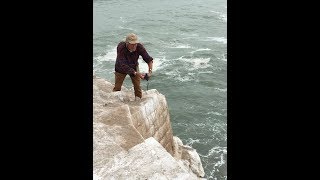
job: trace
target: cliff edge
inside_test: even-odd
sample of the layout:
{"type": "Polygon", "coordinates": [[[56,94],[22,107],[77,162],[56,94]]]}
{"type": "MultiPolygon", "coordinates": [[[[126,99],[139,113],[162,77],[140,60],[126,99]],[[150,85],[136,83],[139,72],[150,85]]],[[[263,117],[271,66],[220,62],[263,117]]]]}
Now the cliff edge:
{"type": "Polygon", "coordinates": [[[112,92],[113,85],[105,80],[94,75],[93,78],[93,171],[94,179],[100,180],[111,179],[203,179],[204,173],[200,158],[196,150],[183,144],[179,138],[173,135],[168,107],[165,96],[161,94],[155,89],[143,91],[143,98],[138,100],[134,100],[134,92],[122,86],[122,91],[112,92]]]}

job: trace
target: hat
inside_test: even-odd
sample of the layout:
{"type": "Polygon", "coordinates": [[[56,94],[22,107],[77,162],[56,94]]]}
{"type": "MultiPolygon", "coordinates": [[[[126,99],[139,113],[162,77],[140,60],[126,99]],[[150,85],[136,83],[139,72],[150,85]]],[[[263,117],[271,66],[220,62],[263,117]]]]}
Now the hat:
{"type": "Polygon", "coordinates": [[[139,43],[137,35],[136,35],[132,33],[131,33],[127,35],[126,40],[127,43],[134,44],[139,43]]]}

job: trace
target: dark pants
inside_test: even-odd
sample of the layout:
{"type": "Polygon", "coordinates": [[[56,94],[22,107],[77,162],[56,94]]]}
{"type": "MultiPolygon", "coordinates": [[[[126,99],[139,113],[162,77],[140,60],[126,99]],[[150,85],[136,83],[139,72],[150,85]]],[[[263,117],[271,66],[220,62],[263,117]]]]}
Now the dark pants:
{"type": "MultiPolygon", "coordinates": [[[[131,76],[133,77],[129,76],[131,77],[132,84],[133,82],[135,96],[140,97],[138,98],[142,98],[142,92],[140,84],[140,78],[137,74],[136,76],[131,76]]],[[[127,74],[123,74],[121,73],[115,72],[115,85],[113,89],[113,91],[121,91],[121,87],[125,78],[127,74]]]]}

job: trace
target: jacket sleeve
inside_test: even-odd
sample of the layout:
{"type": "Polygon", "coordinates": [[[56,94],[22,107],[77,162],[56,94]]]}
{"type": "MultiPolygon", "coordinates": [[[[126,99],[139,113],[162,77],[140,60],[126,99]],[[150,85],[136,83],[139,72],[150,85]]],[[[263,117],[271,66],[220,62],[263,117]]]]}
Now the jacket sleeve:
{"type": "Polygon", "coordinates": [[[141,44],[140,48],[140,52],[139,53],[142,57],[145,62],[148,63],[154,59],[150,56],[149,55],[143,45],[141,44]]]}

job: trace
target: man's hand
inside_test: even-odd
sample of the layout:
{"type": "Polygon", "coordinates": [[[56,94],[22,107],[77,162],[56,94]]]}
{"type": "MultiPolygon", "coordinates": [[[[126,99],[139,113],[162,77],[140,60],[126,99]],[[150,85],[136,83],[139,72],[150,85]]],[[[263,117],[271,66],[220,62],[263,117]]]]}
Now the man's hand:
{"type": "Polygon", "coordinates": [[[144,77],[145,75],[138,72],[136,72],[136,76],[141,77],[139,78],[144,79],[144,77]]]}

